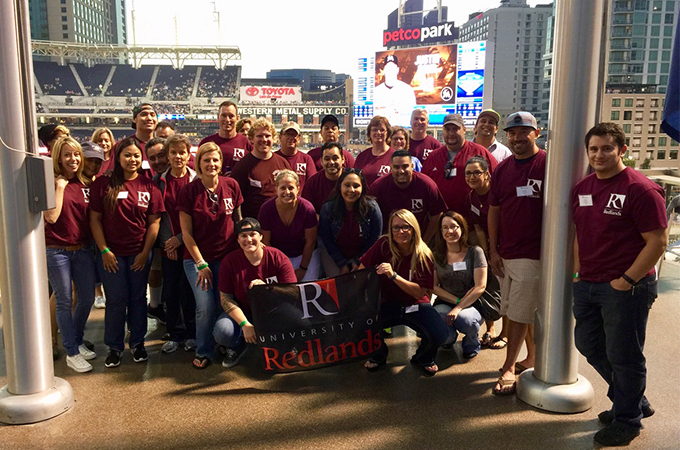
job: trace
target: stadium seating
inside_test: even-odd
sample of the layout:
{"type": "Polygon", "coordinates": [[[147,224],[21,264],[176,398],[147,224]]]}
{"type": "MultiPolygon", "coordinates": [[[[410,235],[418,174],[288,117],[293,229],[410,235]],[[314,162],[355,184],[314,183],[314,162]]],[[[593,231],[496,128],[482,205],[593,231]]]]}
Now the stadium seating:
{"type": "Polygon", "coordinates": [[[83,94],[69,66],[59,66],[56,62],[38,61],[34,61],[34,73],[44,94],[49,95],[70,95],[81,96],[83,94]]]}
{"type": "Polygon", "coordinates": [[[110,85],[105,93],[105,96],[123,96],[142,97],[146,95],[155,66],[143,66],[137,69],[127,65],[115,65],[116,69],[112,78],[110,85]]]}

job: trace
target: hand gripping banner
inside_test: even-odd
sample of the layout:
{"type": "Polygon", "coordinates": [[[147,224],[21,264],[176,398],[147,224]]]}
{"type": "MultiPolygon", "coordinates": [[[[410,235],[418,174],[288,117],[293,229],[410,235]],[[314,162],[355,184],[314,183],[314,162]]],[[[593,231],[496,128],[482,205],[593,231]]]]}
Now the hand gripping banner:
{"type": "Polygon", "coordinates": [[[344,362],[365,359],[380,346],[377,318],[380,302],[380,283],[374,267],[324,280],[291,284],[258,285],[250,289],[248,294],[261,353],[262,369],[268,373],[279,373],[313,369],[344,362]]]}

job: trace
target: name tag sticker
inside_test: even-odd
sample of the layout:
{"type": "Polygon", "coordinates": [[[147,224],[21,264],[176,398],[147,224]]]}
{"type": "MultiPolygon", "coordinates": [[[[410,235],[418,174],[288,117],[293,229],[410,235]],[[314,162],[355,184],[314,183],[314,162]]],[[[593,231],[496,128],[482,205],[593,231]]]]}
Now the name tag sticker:
{"type": "Polygon", "coordinates": [[[147,161],[142,161],[142,169],[143,169],[147,170],[151,168],[149,162],[147,161]]]}
{"type": "Polygon", "coordinates": [[[129,192],[127,191],[120,191],[118,194],[117,199],[127,199],[129,194],[129,192]]]}
{"type": "Polygon", "coordinates": [[[262,183],[258,180],[255,180],[251,178],[249,178],[249,182],[251,186],[255,187],[260,188],[262,187],[262,183]]]}
{"type": "Polygon", "coordinates": [[[517,193],[517,197],[522,197],[529,196],[533,195],[533,188],[530,186],[517,186],[516,189],[517,193]]]}
{"type": "Polygon", "coordinates": [[[589,195],[579,195],[579,206],[593,206],[593,204],[592,195],[588,194],[589,195]]]}
{"type": "Polygon", "coordinates": [[[419,305],[415,304],[417,305],[412,305],[408,307],[405,308],[405,312],[406,314],[410,313],[417,312],[419,308],[419,305]]]}
{"type": "Polygon", "coordinates": [[[473,205],[471,205],[471,211],[477,215],[480,216],[480,214],[481,214],[479,209],[473,205]]]}
{"type": "Polygon", "coordinates": [[[467,270],[467,266],[465,261],[461,261],[463,262],[455,262],[452,264],[454,272],[455,271],[462,271],[467,270]]]}

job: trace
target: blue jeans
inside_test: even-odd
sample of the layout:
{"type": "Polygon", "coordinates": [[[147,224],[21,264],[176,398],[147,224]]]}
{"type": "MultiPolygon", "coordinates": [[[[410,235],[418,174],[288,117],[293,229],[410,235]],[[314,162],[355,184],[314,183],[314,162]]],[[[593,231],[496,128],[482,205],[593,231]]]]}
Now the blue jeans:
{"type": "Polygon", "coordinates": [[[139,271],[135,271],[130,268],[136,256],[117,256],[118,272],[110,273],[104,268],[101,255],[97,256],[97,261],[104,288],[107,296],[105,314],[105,321],[104,342],[110,348],[120,352],[124,351],[125,327],[126,321],[130,331],[129,345],[131,349],[144,344],[144,340],[147,329],[147,308],[146,287],[153,254],[151,251],[143,269],[139,271]]]}
{"type": "MultiPolygon", "coordinates": [[[[462,310],[454,322],[452,327],[447,325],[449,333],[445,344],[451,344],[455,343],[459,332],[465,335],[462,341],[462,345],[463,353],[468,356],[475,355],[481,350],[481,344],[478,337],[480,327],[483,322],[483,318],[477,309],[473,307],[469,307],[462,310]]],[[[446,316],[454,307],[454,305],[440,301],[435,303],[434,307],[440,315],[443,321],[446,323],[446,316]]]]}
{"type": "Polygon", "coordinates": [[[227,313],[223,311],[217,320],[214,329],[214,337],[216,342],[220,345],[239,351],[243,349],[246,345],[242,330],[239,326],[227,313]]]}
{"type": "Polygon", "coordinates": [[[195,319],[196,333],[196,356],[212,358],[214,354],[215,340],[213,336],[213,330],[218,316],[221,309],[220,297],[218,285],[218,278],[221,262],[221,260],[209,262],[208,263],[213,276],[212,285],[207,291],[196,285],[198,274],[198,270],[194,261],[189,259],[183,260],[185,273],[193,292],[196,305],[195,319]]]}
{"type": "Polygon", "coordinates": [[[83,343],[84,329],[94,301],[95,275],[94,257],[91,248],[86,247],[76,251],[69,251],[46,247],[46,256],[49,282],[55,295],[56,303],[56,319],[62,338],[63,345],[70,357],[79,354],[79,345],[83,343]],[[72,306],[72,281],[75,286],[77,295],[77,302],[74,310],[72,306]]]}
{"type": "Polygon", "coordinates": [[[162,255],[162,267],[163,281],[161,297],[167,308],[166,321],[166,328],[170,336],[170,340],[180,342],[186,339],[195,339],[196,332],[195,325],[196,306],[193,292],[187,278],[184,270],[183,259],[172,260],[162,255]]]}
{"type": "Polygon", "coordinates": [[[641,404],[645,401],[644,394],[646,386],[646,361],[643,352],[646,334],[646,327],[649,310],[657,295],[657,283],[652,275],[641,280],[638,284],[628,291],[617,291],[608,283],[594,283],[586,281],[579,281],[573,285],[574,301],[573,311],[576,320],[575,335],[575,344],[578,349],[609,385],[608,396],[613,403],[615,421],[640,428],[642,419],[641,404]]]}
{"type": "MultiPolygon", "coordinates": [[[[426,366],[434,363],[438,348],[443,345],[448,337],[448,328],[441,318],[438,312],[428,303],[417,304],[417,310],[410,312],[406,312],[406,308],[399,303],[391,302],[381,303],[379,318],[381,329],[392,327],[398,325],[405,325],[419,333],[421,337],[421,343],[414,356],[421,365],[426,366]]],[[[388,349],[381,334],[381,347],[371,355],[371,360],[380,363],[384,363],[388,355],[388,349]]]]}

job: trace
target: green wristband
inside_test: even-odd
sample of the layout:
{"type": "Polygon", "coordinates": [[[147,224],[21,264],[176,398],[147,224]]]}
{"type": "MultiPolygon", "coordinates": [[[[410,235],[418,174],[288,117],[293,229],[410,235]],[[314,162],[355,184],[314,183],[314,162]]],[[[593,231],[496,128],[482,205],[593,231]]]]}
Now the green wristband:
{"type": "Polygon", "coordinates": [[[100,251],[100,252],[102,255],[106,253],[110,252],[110,248],[106,247],[106,248],[100,251]]]}
{"type": "Polygon", "coordinates": [[[197,268],[199,271],[209,267],[209,264],[208,263],[204,263],[204,264],[197,266],[197,268]]]}
{"type": "Polygon", "coordinates": [[[580,277],[580,276],[579,272],[575,272],[573,275],[573,279],[581,278],[580,277]]]}
{"type": "Polygon", "coordinates": [[[247,318],[246,320],[242,321],[239,325],[239,327],[243,328],[248,322],[247,318]]]}

